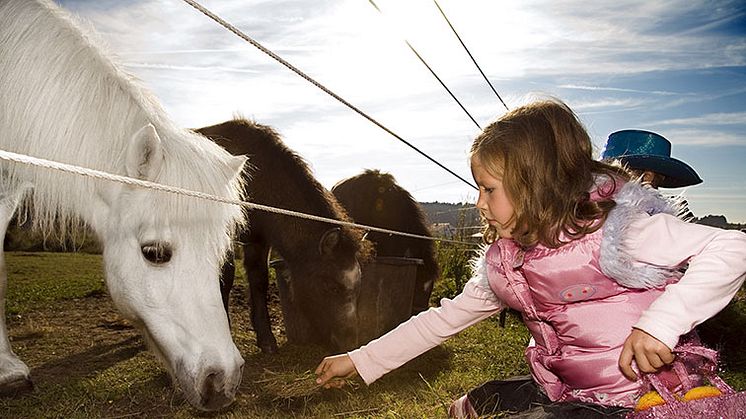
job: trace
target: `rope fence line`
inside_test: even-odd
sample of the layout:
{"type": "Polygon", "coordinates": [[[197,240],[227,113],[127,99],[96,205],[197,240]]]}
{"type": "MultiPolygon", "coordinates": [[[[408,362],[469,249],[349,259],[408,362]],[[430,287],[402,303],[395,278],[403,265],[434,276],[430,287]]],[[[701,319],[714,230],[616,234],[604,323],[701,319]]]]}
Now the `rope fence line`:
{"type": "Polygon", "coordinates": [[[508,112],[510,110],[507,105],[487,77],[468,48],[467,47],[439,4],[437,0],[433,0],[435,4],[442,16],[445,20],[464,49],[467,53],[478,70],[482,76],[499,100],[508,112]]]}
{"type": "Polygon", "coordinates": [[[263,52],[326,93],[334,98],[369,121],[385,131],[435,164],[468,185],[475,189],[479,188],[473,184],[425,153],[415,146],[373,118],[303,72],[276,54],[223,19],[213,13],[194,0],[183,0],[188,4],[203,14],[263,52]]]}
{"type": "MultiPolygon", "coordinates": [[[[476,120],[444,82],[407,39],[404,39],[404,42],[419,60],[430,72],[447,92],[451,97],[460,107],[477,127],[481,132],[482,128],[476,120]]],[[[375,2],[374,0],[369,0],[369,2],[381,15],[385,16],[383,12],[375,2]]]]}
{"type": "Polygon", "coordinates": [[[246,201],[229,199],[197,191],[157,183],[78,166],[6,151],[0,149],[0,160],[29,165],[83,176],[98,179],[170,193],[203,199],[216,202],[244,207],[251,209],[343,226],[369,231],[420,239],[466,245],[475,247],[479,244],[455,240],[425,236],[359,224],[351,222],[332,219],[305,213],[273,207],[246,201]]]}

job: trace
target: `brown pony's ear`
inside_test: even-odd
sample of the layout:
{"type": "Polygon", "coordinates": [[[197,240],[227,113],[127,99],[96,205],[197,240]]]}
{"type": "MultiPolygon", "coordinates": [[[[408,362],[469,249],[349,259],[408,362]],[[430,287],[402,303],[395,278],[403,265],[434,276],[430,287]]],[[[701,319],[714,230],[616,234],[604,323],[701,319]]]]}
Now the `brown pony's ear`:
{"type": "Polygon", "coordinates": [[[319,242],[319,251],[321,255],[325,256],[331,254],[333,250],[339,242],[341,233],[341,228],[333,228],[326,231],[322,236],[319,242]]]}

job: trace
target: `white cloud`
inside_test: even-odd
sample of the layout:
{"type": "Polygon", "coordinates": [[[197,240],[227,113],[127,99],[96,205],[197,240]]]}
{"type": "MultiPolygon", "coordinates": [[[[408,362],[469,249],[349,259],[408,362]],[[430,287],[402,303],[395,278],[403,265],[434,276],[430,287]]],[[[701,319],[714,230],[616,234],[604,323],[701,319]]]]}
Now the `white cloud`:
{"type": "Polygon", "coordinates": [[[650,94],[668,96],[681,94],[676,92],[651,90],[650,91],[634,89],[620,88],[613,87],[595,86],[585,86],[579,85],[567,84],[558,86],[559,88],[580,90],[613,92],[630,93],[650,94]]]}
{"type": "Polygon", "coordinates": [[[713,130],[697,129],[666,129],[667,137],[676,139],[676,144],[697,145],[712,147],[717,146],[737,145],[746,146],[746,135],[713,130]]]}
{"type": "Polygon", "coordinates": [[[734,112],[732,113],[716,113],[695,117],[669,119],[656,122],[657,125],[695,125],[699,126],[706,125],[746,125],[746,112],[734,112]]]}
{"type": "Polygon", "coordinates": [[[649,99],[639,98],[640,99],[624,98],[609,98],[602,97],[598,98],[574,100],[570,105],[576,112],[584,114],[590,114],[604,112],[616,112],[633,110],[638,109],[643,109],[649,106],[651,102],[649,99]]]}
{"type": "Polygon", "coordinates": [[[134,69],[154,69],[174,71],[196,71],[219,72],[232,72],[252,74],[255,75],[260,73],[258,70],[254,69],[233,68],[220,66],[198,66],[176,65],[161,64],[155,63],[131,62],[127,62],[124,66],[134,69]]]}

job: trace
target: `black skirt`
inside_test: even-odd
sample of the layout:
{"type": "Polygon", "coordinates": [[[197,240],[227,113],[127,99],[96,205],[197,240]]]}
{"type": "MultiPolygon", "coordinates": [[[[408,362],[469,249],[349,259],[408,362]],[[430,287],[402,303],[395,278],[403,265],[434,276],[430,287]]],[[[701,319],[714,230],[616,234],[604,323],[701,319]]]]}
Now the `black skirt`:
{"type": "Polygon", "coordinates": [[[506,380],[490,381],[470,391],[467,395],[470,404],[481,417],[487,417],[500,413],[503,418],[507,412],[509,418],[534,419],[578,419],[623,418],[632,410],[625,408],[603,406],[589,403],[575,402],[552,402],[530,376],[519,376],[506,380]]]}

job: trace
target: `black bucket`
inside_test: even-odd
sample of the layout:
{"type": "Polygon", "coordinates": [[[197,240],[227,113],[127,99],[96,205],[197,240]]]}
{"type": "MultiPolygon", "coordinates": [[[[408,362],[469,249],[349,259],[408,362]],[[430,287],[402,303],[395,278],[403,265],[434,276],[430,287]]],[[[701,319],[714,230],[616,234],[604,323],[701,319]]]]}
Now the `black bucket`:
{"type": "Polygon", "coordinates": [[[418,266],[424,264],[421,259],[397,257],[377,257],[375,261],[362,267],[362,280],[361,291],[358,301],[358,336],[360,344],[364,344],[384,334],[411,317],[412,305],[418,266]]]}

